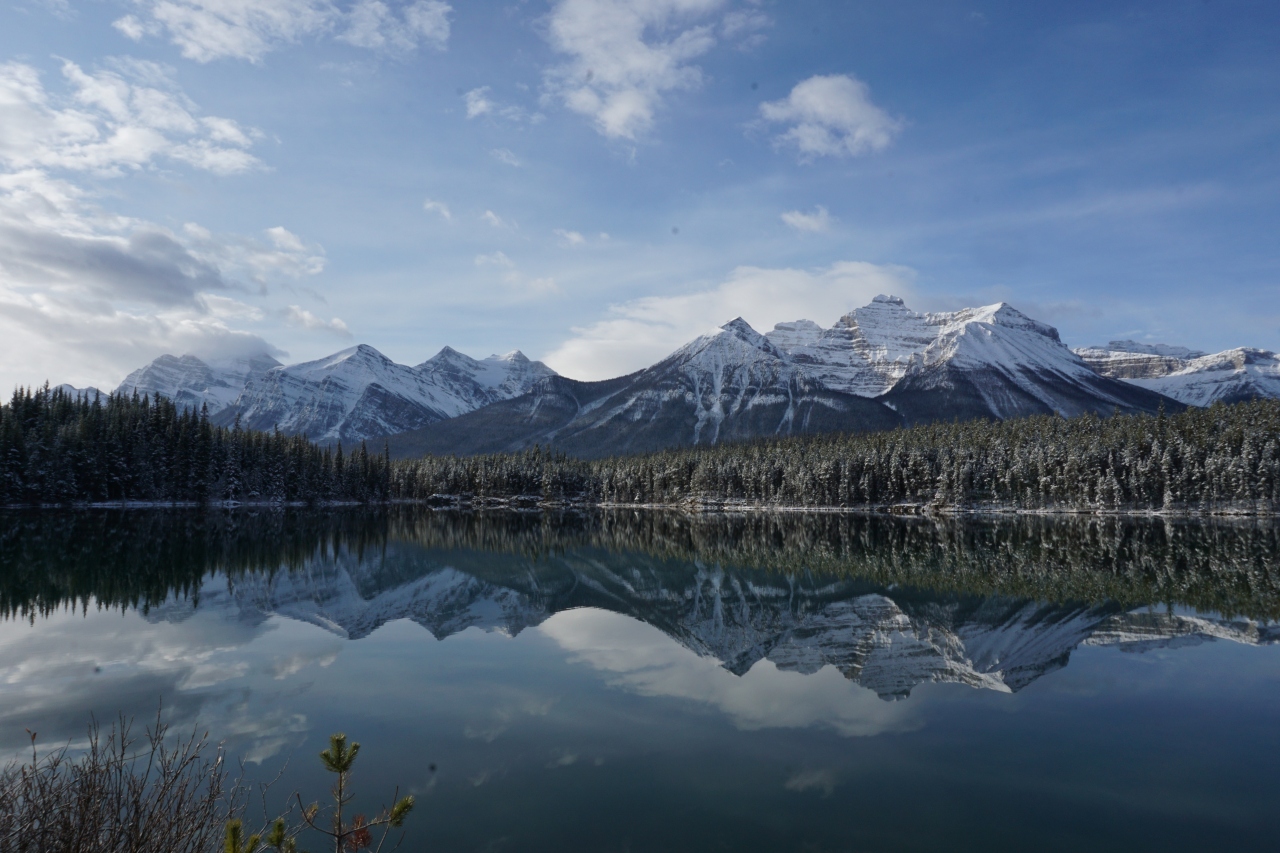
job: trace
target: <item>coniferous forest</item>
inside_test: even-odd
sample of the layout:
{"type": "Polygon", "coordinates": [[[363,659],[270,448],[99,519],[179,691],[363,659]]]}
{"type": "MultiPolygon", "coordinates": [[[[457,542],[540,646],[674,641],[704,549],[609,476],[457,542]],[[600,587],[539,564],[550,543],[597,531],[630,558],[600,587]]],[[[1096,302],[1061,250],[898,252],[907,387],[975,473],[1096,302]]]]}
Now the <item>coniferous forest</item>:
{"type": "Polygon", "coordinates": [[[782,507],[960,511],[1225,512],[1270,514],[1280,509],[1280,401],[1268,400],[1190,410],[1174,415],[1038,417],[1000,422],[977,420],[870,433],[842,433],[676,449],[638,456],[585,461],[540,447],[517,453],[469,457],[438,456],[394,463],[362,446],[351,453],[320,447],[300,437],[211,425],[205,413],[181,409],[163,397],[75,396],[47,388],[19,391],[0,410],[0,505],[124,502],[380,502],[395,500],[467,505],[536,503],[716,507],[782,507]]]}
{"type": "Polygon", "coordinates": [[[19,390],[0,409],[0,506],[130,501],[172,503],[226,501],[261,502],[384,501],[388,498],[389,464],[384,455],[370,454],[363,445],[348,455],[314,445],[305,438],[211,425],[206,412],[179,408],[163,397],[74,395],[46,387],[35,391],[19,390]]]}
{"type": "Polygon", "coordinates": [[[1280,401],[1264,400],[1185,411],[1176,415],[1038,417],[1000,422],[977,420],[870,433],[843,433],[670,450],[642,456],[583,461],[538,448],[523,453],[464,458],[430,457],[393,465],[391,492],[406,499],[485,502],[532,495],[542,500],[623,505],[650,505],[967,510],[1148,511],[1274,513],[1280,506],[1280,401]]]}

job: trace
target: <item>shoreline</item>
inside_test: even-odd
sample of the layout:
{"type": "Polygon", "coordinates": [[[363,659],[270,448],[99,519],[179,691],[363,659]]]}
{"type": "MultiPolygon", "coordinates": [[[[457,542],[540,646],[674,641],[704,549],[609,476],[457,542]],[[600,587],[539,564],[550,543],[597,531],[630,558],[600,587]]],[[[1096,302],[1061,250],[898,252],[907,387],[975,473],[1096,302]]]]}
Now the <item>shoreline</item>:
{"type": "Polygon", "coordinates": [[[859,515],[922,518],[941,517],[1080,516],[1149,518],[1239,519],[1280,517],[1280,508],[1157,509],[1047,508],[1027,508],[1000,506],[972,507],[913,504],[869,505],[850,507],[750,504],[745,502],[690,499],[676,503],[622,503],[563,500],[546,500],[534,495],[491,497],[435,495],[419,499],[393,499],[385,502],[367,503],[352,501],[243,501],[173,502],[139,501],[81,502],[58,504],[0,504],[0,511],[52,510],[259,509],[309,509],[404,506],[420,506],[433,511],[470,511],[499,510],[519,512],[625,510],[679,512],[689,515],[779,514],[859,515]]]}

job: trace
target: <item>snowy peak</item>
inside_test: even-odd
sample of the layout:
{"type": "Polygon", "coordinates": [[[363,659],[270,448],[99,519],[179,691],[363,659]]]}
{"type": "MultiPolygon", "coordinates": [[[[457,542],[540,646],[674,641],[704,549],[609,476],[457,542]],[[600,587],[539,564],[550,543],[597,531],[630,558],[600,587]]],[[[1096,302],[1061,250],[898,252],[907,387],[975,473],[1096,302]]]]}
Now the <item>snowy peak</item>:
{"type": "Polygon", "coordinates": [[[1097,373],[1166,395],[1188,405],[1207,406],[1215,402],[1234,402],[1258,398],[1280,398],[1280,356],[1270,351],[1251,348],[1237,348],[1212,354],[1181,347],[1156,344],[1140,344],[1130,341],[1114,341],[1103,347],[1086,347],[1075,351],[1097,373]]]}
{"type": "Polygon", "coordinates": [[[207,405],[210,415],[216,415],[235,403],[246,385],[251,379],[279,366],[279,362],[265,354],[208,363],[193,355],[188,354],[180,357],[162,355],[146,366],[128,375],[115,392],[130,395],[134,393],[165,396],[180,407],[197,409],[207,405]]]}
{"type": "Polygon", "coordinates": [[[749,346],[760,350],[778,358],[785,358],[780,350],[765,336],[759,333],[745,321],[741,316],[721,326],[721,330],[749,346]]]}
{"type": "Polygon", "coordinates": [[[991,417],[1000,419],[1038,413],[1078,414],[1085,411],[1142,411],[1158,409],[1159,398],[1101,377],[1062,343],[1056,328],[1029,317],[1005,302],[957,311],[922,314],[911,310],[899,296],[879,295],[867,305],[846,314],[827,330],[807,321],[779,324],[767,337],[793,362],[828,388],[864,397],[883,398],[913,422],[949,418],[991,417]]]}
{"type": "Polygon", "coordinates": [[[911,310],[899,296],[879,295],[869,304],[842,316],[831,328],[823,331],[808,321],[778,325],[768,337],[828,387],[870,398],[886,393],[909,373],[948,362],[971,369],[979,367],[1008,368],[1015,372],[1028,369],[1073,373],[1088,372],[1081,361],[1062,345],[1055,328],[1031,319],[1005,303],[947,313],[920,314],[911,310]]]}

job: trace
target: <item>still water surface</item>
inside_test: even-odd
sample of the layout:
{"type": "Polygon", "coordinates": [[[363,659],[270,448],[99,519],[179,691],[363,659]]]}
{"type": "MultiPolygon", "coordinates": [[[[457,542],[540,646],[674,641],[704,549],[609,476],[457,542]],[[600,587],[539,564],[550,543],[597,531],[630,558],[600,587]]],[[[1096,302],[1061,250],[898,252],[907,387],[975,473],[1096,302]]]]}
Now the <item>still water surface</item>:
{"type": "Polygon", "coordinates": [[[89,716],[152,715],[161,700],[173,725],[206,729],[264,777],[288,766],[273,792],[319,798],[327,785],[314,757],[331,732],[343,730],[364,744],[356,775],[371,812],[396,784],[419,797],[403,849],[449,851],[604,851],[1195,850],[1274,845],[1280,820],[1280,555],[1275,525],[1053,520],[943,522],[833,517],[688,518],[674,515],[459,515],[403,511],[0,514],[0,749],[16,755],[31,727],[45,744],[80,738],[89,716]]]}

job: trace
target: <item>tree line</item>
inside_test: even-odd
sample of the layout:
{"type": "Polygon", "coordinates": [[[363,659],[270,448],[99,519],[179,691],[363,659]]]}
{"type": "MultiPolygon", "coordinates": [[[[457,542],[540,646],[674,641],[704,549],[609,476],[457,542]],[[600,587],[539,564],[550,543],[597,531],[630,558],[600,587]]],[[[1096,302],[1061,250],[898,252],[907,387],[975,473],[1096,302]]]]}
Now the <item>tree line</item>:
{"type": "Polygon", "coordinates": [[[0,409],[0,506],[109,502],[341,502],[546,503],[707,507],[774,507],[870,509],[1136,511],[1273,513],[1280,509],[1280,400],[1264,400],[1190,410],[1174,415],[1036,417],[1000,422],[973,420],[870,433],[837,433],[672,449],[644,455],[586,461],[541,447],[515,453],[468,457],[437,456],[396,463],[362,445],[351,453],[315,445],[303,437],[211,425],[206,411],[179,407],[166,398],[134,395],[74,395],[49,387],[18,391],[0,409]]]}
{"type": "Polygon", "coordinates": [[[1280,400],[1263,400],[1184,411],[1175,415],[1035,417],[1000,422],[974,420],[871,433],[843,433],[674,449],[640,456],[584,461],[541,447],[516,453],[469,457],[430,457],[393,464],[390,489],[393,498],[449,502],[542,501],[623,505],[685,505],[838,508],[931,508],[945,510],[1163,511],[1273,513],[1280,507],[1280,400]]]}
{"type": "Polygon", "coordinates": [[[0,405],[0,506],[108,502],[206,503],[213,501],[272,502],[382,502],[389,498],[390,464],[385,454],[371,454],[363,444],[351,453],[319,447],[302,437],[244,429],[212,426],[206,409],[181,408],[160,395],[75,395],[46,386],[37,390],[18,389],[8,404],[0,405]]]}

